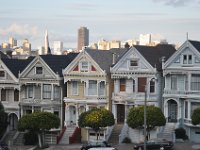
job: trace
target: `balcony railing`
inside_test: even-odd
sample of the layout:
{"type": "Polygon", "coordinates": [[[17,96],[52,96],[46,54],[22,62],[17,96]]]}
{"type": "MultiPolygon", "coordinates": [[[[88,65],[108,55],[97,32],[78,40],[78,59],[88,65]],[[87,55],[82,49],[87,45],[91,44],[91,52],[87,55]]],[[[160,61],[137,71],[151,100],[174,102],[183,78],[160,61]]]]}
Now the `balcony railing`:
{"type": "Polygon", "coordinates": [[[184,91],[170,90],[164,90],[164,94],[173,94],[173,95],[175,94],[178,95],[176,94],[181,95],[199,95],[200,93],[200,91],[184,91]]]}

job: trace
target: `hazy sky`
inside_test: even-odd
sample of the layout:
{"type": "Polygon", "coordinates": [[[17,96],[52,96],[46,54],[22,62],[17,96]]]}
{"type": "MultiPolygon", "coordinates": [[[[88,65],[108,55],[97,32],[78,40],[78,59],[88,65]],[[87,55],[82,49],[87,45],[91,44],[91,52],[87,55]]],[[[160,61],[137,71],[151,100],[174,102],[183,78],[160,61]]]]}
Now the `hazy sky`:
{"type": "Polygon", "coordinates": [[[89,29],[90,35],[90,43],[96,42],[102,38],[109,40],[119,40],[124,41],[128,39],[138,39],[140,33],[141,34],[151,33],[155,37],[161,39],[166,39],[170,43],[183,43],[186,39],[186,33],[189,32],[189,39],[200,41],[200,0],[1,0],[0,19],[0,43],[4,42],[8,42],[8,38],[12,36],[18,40],[18,44],[20,45],[23,39],[28,38],[31,43],[33,48],[44,45],[44,40],[45,30],[48,29],[50,44],[51,46],[55,40],[63,41],[65,47],[77,47],[77,31],[80,26],[85,26],[89,29]]]}

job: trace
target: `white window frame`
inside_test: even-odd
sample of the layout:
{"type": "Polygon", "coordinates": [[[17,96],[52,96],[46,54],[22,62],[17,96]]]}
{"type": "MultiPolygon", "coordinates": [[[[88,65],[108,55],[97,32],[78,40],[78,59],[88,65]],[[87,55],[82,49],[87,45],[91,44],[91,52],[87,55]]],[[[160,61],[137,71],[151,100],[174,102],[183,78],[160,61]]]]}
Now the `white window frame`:
{"type": "Polygon", "coordinates": [[[193,63],[193,55],[191,54],[184,54],[182,58],[183,58],[183,62],[182,60],[183,65],[192,65],[193,63]]]}
{"type": "Polygon", "coordinates": [[[89,62],[87,61],[82,61],[80,64],[80,71],[83,72],[88,72],[89,70],[89,62]]]}
{"type": "Polygon", "coordinates": [[[172,75],[171,78],[171,90],[177,90],[177,81],[178,83],[177,76],[176,75],[172,75]],[[175,83],[173,83],[174,80],[175,83]]]}
{"type": "Polygon", "coordinates": [[[43,98],[46,99],[51,99],[52,85],[50,84],[43,84],[43,98]]]}
{"type": "Polygon", "coordinates": [[[34,90],[33,85],[27,85],[27,98],[33,98],[34,94],[34,90]]]}
{"type": "Polygon", "coordinates": [[[6,71],[4,70],[0,70],[0,72],[4,72],[4,76],[1,77],[0,75],[0,79],[6,79],[6,71]]]}
{"type": "Polygon", "coordinates": [[[78,95],[78,81],[72,81],[71,84],[71,95],[78,95]]]}
{"type": "Polygon", "coordinates": [[[99,95],[101,96],[105,96],[105,90],[106,88],[105,81],[101,81],[100,83],[99,81],[99,95]]]}
{"type": "Polygon", "coordinates": [[[97,80],[89,80],[88,83],[88,96],[97,96],[97,80]],[[92,82],[93,82],[93,83],[92,84],[92,82]],[[96,85],[96,86],[95,87],[95,85],[96,85]],[[93,88],[94,87],[96,88],[93,88]],[[94,92],[94,93],[93,94],[93,92],[94,92]]]}
{"type": "Polygon", "coordinates": [[[61,97],[61,96],[60,93],[61,95],[60,87],[58,86],[54,86],[54,98],[57,99],[61,97]]]}
{"type": "Polygon", "coordinates": [[[43,67],[39,66],[36,66],[35,69],[35,74],[40,75],[44,74],[43,73],[43,67]],[[38,73],[38,69],[41,68],[42,68],[41,73],[38,73]]]}
{"type": "Polygon", "coordinates": [[[194,91],[200,91],[200,74],[192,74],[191,77],[191,90],[194,91]]]}

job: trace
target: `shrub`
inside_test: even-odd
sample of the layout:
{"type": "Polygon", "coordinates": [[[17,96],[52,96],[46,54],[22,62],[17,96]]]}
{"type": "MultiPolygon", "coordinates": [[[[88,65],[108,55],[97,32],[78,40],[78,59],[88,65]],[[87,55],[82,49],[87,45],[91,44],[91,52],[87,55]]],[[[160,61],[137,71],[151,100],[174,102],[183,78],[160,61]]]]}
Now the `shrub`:
{"type": "Polygon", "coordinates": [[[179,128],[175,129],[175,134],[177,139],[180,138],[186,140],[184,139],[188,139],[188,135],[187,137],[186,132],[184,128],[179,128]]]}
{"type": "Polygon", "coordinates": [[[131,142],[130,138],[126,137],[125,137],[122,142],[123,143],[131,143],[131,142]]]}
{"type": "Polygon", "coordinates": [[[24,145],[36,145],[38,142],[38,138],[36,133],[34,132],[28,132],[24,134],[24,145]]]}

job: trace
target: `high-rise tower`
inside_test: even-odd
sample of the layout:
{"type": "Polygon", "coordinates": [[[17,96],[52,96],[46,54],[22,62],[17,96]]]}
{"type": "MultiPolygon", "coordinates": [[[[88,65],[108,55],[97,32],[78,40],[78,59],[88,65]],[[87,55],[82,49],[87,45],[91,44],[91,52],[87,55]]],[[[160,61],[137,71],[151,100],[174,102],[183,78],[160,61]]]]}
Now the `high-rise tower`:
{"type": "Polygon", "coordinates": [[[51,54],[51,51],[49,45],[48,35],[48,31],[46,29],[45,36],[45,47],[44,45],[45,49],[44,54],[51,54]]]}
{"type": "Polygon", "coordinates": [[[78,31],[78,44],[77,51],[83,50],[81,49],[85,46],[88,46],[89,44],[89,29],[88,31],[87,27],[80,27],[78,31]]]}

